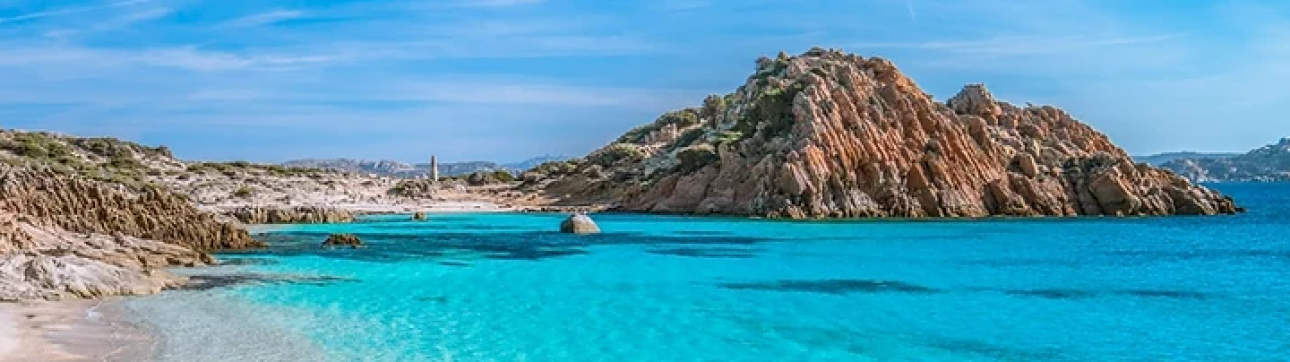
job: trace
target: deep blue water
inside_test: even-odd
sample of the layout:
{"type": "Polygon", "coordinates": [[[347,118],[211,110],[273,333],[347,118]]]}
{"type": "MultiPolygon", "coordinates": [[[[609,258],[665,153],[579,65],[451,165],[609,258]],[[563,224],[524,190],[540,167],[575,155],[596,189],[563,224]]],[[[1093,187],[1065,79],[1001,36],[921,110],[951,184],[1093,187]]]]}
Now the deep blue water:
{"type": "Polygon", "coordinates": [[[161,357],[168,360],[575,361],[1196,361],[1285,361],[1290,353],[1290,184],[1214,184],[1250,210],[1238,216],[1197,217],[808,222],[637,215],[593,215],[606,234],[582,237],[555,233],[562,215],[512,214],[431,215],[429,222],[412,222],[406,215],[369,218],[354,224],[289,226],[265,235],[273,246],[264,252],[220,255],[229,265],[185,271],[215,286],[129,300],[129,306],[164,335],[161,357]],[[355,232],[369,244],[367,248],[324,250],[317,246],[331,232],[355,232]]]}

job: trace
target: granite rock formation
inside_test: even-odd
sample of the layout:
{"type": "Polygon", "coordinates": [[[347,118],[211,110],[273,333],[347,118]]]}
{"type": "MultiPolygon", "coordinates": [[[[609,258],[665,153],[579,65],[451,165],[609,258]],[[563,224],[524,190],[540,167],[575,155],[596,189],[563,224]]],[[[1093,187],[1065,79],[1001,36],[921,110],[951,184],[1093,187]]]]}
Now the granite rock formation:
{"type": "Polygon", "coordinates": [[[1284,138],[1276,143],[1258,148],[1244,154],[1226,157],[1195,157],[1178,159],[1166,162],[1160,166],[1171,170],[1191,180],[1198,182],[1283,182],[1290,181],[1290,138],[1284,138]]]}
{"type": "Polygon", "coordinates": [[[88,298],[110,295],[149,294],[183,282],[182,278],[167,273],[161,268],[204,265],[214,262],[205,250],[244,248],[262,246],[244,231],[230,224],[218,222],[213,215],[199,211],[183,197],[155,187],[133,188],[125,185],[87,179],[49,169],[0,165],[0,300],[88,298]]]}
{"type": "Polygon", "coordinates": [[[352,212],[344,210],[313,206],[276,207],[268,206],[243,206],[223,212],[224,214],[246,224],[295,224],[352,222],[355,218],[352,212]]]}
{"type": "Polygon", "coordinates": [[[561,233],[586,234],[596,234],[601,232],[598,226],[591,218],[584,214],[579,213],[572,215],[560,223],[560,229],[561,233]]]}
{"type": "Polygon", "coordinates": [[[0,210],[30,217],[71,232],[107,234],[118,234],[164,242],[200,250],[235,249],[263,246],[260,242],[253,240],[246,231],[230,224],[217,221],[214,215],[198,210],[185,197],[157,187],[147,187],[136,192],[119,185],[64,175],[49,169],[18,167],[0,165],[0,210]]]}
{"type": "Polygon", "coordinates": [[[118,234],[114,236],[94,233],[75,233],[25,217],[0,211],[0,301],[11,301],[41,299],[53,300],[123,295],[150,294],[185,283],[185,278],[168,273],[161,269],[167,267],[208,265],[214,261],[208,255],[185,247],[118,234]]]}
{"type": "Polygon", "coordinates": [[[995,215],[1023,216],[1220,214],[1237,212],[1233,200],[1162,169],[1133,163],[1127,154],[1102,134],[1052,106],[1019,107],[996,100],[982,84],[968,85],[945,103],[936,102],[886,59],[861,57],[817,48],[798,56],[758,59],[756,73],[733,94],[706,98],[702,106],[669,113],[577,161],[543,168],[547,173],[525,173],[525,183],[559,199],[558,204],[608,203],[621,210],[663,213],[725,214],[796,218],[841,217],[977,217],[995,215]]]}
{"type": "Polygon", "coordinates": [[[358,248],[364,245],[360,238],[353,234],[331,234],[322,244],[323,247],[343,247],[358,248]]]}

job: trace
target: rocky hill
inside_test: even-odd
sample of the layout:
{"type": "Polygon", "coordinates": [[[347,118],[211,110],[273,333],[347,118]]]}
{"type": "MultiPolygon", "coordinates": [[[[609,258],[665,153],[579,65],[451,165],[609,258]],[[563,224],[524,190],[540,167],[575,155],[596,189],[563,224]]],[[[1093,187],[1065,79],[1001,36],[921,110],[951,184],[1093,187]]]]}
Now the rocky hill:
{"type": "Polygon", "coordinates": [[[1161,167],[1171,170],[1196,182],[1290,182],[1290,138],[1283,138],[1278,143],[1265,146],[1240,155],[1218,158],[1184,158],[1163,163],[1161,167]]]}
{"type": "Polygon", "coordinates": [[[1212,153],[1190,152],[1170,152],[1143,156],[1132,156],[1136,162],[1144,163],[1158,167],[1171,161],[1185,159],[1211,159],[1232,157],[1240,155],[1240,153],[1212,153]]]}
{"type": "MultiPolygon", "coordinates": [[[[280,164],[285,167],[299,167],[325,169],[353,173],[372,174],[389,177],[408,178],[426,177],[430,174],[431,167],[429,163],[411,164],[397,161],[385,160],[374,161],[338,158],[339,159],[305,159],[288,161],[280,164]]],[[[485,161],[479,161],[448,163],[440,163],[439,168],[439,175],[443,177],[451,177],[464,176],[477,173],[489,173],[499,171],[518,173],[532,168],[544,162],[565,160],[570,157],[552,156],[541,156],[518,162],[503,164],[485,161]]]]}
{"type": "Polygon", "coordinates": [[[700,107],[666,113],[654,122],[631,131],[609,145],[573,162],[545,164],[523,175],[527,188],[542,191],[558,205],[607,203],[619,210],[666,213],[726,214],[797,218],[832,217],[972,217],[994,215],[1146,215],[1235,213],[1238,209],[1230,198],[1193,184],[1169,171],[1135,163],[1107,137],[1052,106],[1020,107],[997,101],[983,85],[969,85],[945,103],[936,102],[886,59],[861,57],[817,48],[800,55],[758,59],[755,73],[732,94],[708,97],[700,107]]]}

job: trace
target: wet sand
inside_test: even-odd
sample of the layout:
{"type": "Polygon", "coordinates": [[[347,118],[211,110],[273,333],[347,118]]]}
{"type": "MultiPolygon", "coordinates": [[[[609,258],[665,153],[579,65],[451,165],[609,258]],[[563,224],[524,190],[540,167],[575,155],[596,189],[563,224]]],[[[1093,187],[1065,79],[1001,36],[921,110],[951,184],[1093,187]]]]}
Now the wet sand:
{"type": "Polygon", "coordinates": [[[49,302],[0,303],[0,361],[151,361],[159,344],[155,335],[141,325],[132,322],[119,299],[49,302]]]}

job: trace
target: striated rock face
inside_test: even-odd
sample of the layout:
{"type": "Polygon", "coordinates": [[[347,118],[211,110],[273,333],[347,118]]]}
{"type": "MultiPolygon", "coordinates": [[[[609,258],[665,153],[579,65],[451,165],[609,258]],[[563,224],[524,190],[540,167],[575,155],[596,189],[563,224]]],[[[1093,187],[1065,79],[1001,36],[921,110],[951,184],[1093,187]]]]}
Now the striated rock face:
{"type": "Polygon", "coordinates": [[[797,218],[832,217],[973,217],[993,215],[1204,215],[1237,212],[1233,200],[1164,170],[1136,164],[1106,137],[1057,108],[1046,106],[1020,107],[997,101],[982,84],[969,85],[945,103],[936,102],[887,60],[814,49],[801,56],[759,59],[757,73],[733,94],[706,99],[704,107],[669,113],[654,123],[630,132],[617,142],[591,154],[553,181],[527,175],[526,185],[539,185],[550,194],[562,196],[565,203],[609,202],[621,210],[666,213],[729,214],[797,218]]]}
{"type": "Polygon", "coordinates": [[[175,276],[160,269],[165,267],[206,265],[214,261],[206,254],[176,245],[121,235],[111,236],[100,234],[73,233],[51,225],[40,225],[34,220],[0,210],[0,301],[10,301],[40,299],[52,300],[123,295],[151,294],[184,283],[184,278],[175,276]]]}
{"type": "Polygon", "coordinates": [[[354,221],[354,216],[350,211],[322,207],[308,206],[284,207],[286,208],[259,206],[243,206],[224,212],[224,214],[247,224],[293,224],[316,223],[331,223],[350,222],[354,221]]]}
{"type": "Polygon", "coordinates": [[[253,240],[247,232],[227,223],[218,222],[213,215],[198,210],[183,197],[168,191],[152,187],[136,192],[115,185],[72,177],[48,170],[24,168],[0,165],[0,211],[29,216],[33,219],[72,232],[122,235],[159,241],[201,250],[234,249],[264,246],[260,242],[253,240]]]}

